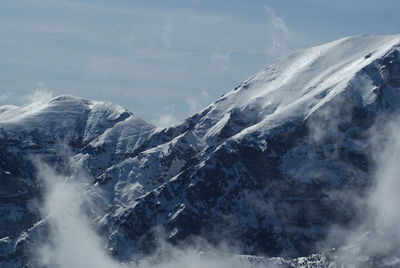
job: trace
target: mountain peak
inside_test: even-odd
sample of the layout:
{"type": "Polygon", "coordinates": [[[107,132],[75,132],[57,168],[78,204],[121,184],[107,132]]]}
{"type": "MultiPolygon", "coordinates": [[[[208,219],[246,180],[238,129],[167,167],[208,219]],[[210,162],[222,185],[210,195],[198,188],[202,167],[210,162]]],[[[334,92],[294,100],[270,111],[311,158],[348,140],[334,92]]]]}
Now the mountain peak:
{"type": "Polygon", "coordinates": [[[15,133],[23,132],[25,135],[29,135],[40,140],[31,142],[28,144],[35,144],[42,142],[47,142],[51,143],[55,140],[62,140],[73,143],[80,142],[87,144],[93,141],[96,146],[101,146],[105,144],[120,144],[121,151],[131,150],[137,138],[142,138],[150,134],[155,127],[147,123],[134,115],[120,105],[102,101],[93,101],[71,95],[61,95],[49,100],[37,101],[27,105],[19,106],[4,106],[0,107],[0,137],[6,137],[18,140],[24,137],[14,137],[15,133]],[[125,141],[127,137],[130,137],[131,141],[125,141]]]}
{"type": "MultiPolygon", "coordinates": [[[[33,194],[41,193],[28,159],[36,154],[46,154],[51,164],[59,162],[58,141],[69,142],[73,159],[85,167],[103,193],[95,204],[105,204],[104,210],[93,211],[93,222],[106,237],[107,251],[119,259],[129,261],[132,253],[151,252],[156,230],[162,230],[167,240],[174,244],[199,235],[212,243],[228,238],[227,242],[239,240],[242,254],[265,254],[271,256],[303,256],[314,252],[315,246],[325,239],[331,226],[351,226],[360,207],[349,202],[347,195],[361,196],[372,181],[372,169],[369,133],[377,117],[400,110],[400,35],[388,36],[368,36],[348,37],[322,45],[293,52],[244,82],[202,111],[174,127],[155,131],[155,127],[135,117],[121,106],[99,101],[91,101],[68,95],[20,107],[4,106],[0,108],[0,169],[7,183],[1,192],[18,196],[29,191],[33,194]]],[[[26,196],[15,204],[21,213],[30,217],[27,225],[25,217],[16,217],[10,212],[0,229],[6,239],[0,239],[0,259],[19,259],[26,247],[18,246],[35,241],[35,232],[31,227],[47,221],[48,217],[40,221],[29,209],[30,197],[26,196]]],[[[3,204],[9,204],[9,200],[3,199],[3,204]]]]}
{"type": "Polygon", "coordinates": [[[86,99],[76,96],[68,94],[64,94],[55,97],[50,100],[49,103],[62,102],[74,102],[85,103],[89,103],[90,101],[86,99]]]}
{"type": "Polygon", "coordinates": [[[43,100],[35,101],[29,104],[20,106],[9,105],[1,106],[0,109],[0,123],[11,122],[15,122],[21,120],[35,120],[36,117],[43,117],[43,114],[53,114],[53,119],[58,113],[60,116],[59,120],[63,120],[63,113],[83,114],[86,111],[95,109],[98,110],[107,110],[111,117],[117,117],[124,113],[132,115],[130,112],[119,105],[101,101],[93,101],[75,96],[71,95],[60,95],[49,100],[43,100]]]}
{"type": "Polygon", "coordinates": [[[365,105],[374,99],[381,80],[383,81],[391,69],[386,67],[400,60],[397,56],[383,64],[382,60],[392,52],[396,53],[400,46],[400,35],[381,36],[373,35],[364,35],[347,37],[322,45],[296,51],[279,60],[227,93],[203,111],[207,114],[199,123],[197,129],[198,136],[208,138],[217,135],[233,121],[239,122],[238,129],[230,134],[238,133],[242,129],[253,130],[262,128],[271,124],[278,124],[291,118],[298,118],[303,120],[337,96],[346,92],[359,105],[365,105]],[[375,68],[378,64],[383,68],[373,71],[377,74],[373,76],[367,69],[375,68]]]}

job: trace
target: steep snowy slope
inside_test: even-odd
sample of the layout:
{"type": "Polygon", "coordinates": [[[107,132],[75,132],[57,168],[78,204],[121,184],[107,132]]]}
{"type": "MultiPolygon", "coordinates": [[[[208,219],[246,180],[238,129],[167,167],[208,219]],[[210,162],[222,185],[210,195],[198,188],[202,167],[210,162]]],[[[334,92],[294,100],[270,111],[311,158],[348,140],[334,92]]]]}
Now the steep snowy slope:
{"type": "MultiPolygon", "coordinates": [[[[372,79],[378,79],[368,77],[367,67],[371,68],[383,57],[388,57],[390,52],[394,53],[394,58],[400,41],[400,35],[392,36],[368,36],[348,37],[323,45],[295,52],[275,63],[253,77],[247,80],[205,109],[201,113],[190,118],[183,124],[170,130],[164,130],[165,136],[172,132],[183,132],[190,128],[196,136],[207,141],[217,137],[224,139],[230,137],[251,126],[253,127],[244,131],[268,130],[271,126],[282,123],[297,117],[304,119],[316,110],[345,91],[359,107],[373,102],[376,95],[377,86],[372,79]],[[186,127],[187,123],[194,125],[186,127]]],[[[398,75],[395,70],[380,70],[390,85],[395,86],[398,75]]]]}
{"type": "Polygon", "coordinates": [[[370,183],[370,169],[368,130],[377,117],[392,113],[400,107],[399,77],[400,59],[399,54],[400,36],[359,36],[346,38],[324,45],[296,52],[274,64],[228,93],[207,108],[174,127],[162,130],[154,134],[136,151],[135,155],[112,167],[99,177],[100,181],[115,190],[117,209],[109,213],[103,221],[110,234],[110,246],[117,255],[125,256],[126,244],[142,249],[152,248],[148,240],[156,226],[163,226],[169,240],[176,243],[194,235],[204,236],[214,243],[222,239],[240,241],[245,253],[266,253],[272,255],[300,255],[312,253],[316,242],[323,240],[332,224],[347,225],[358,215],[352,204],[338,195],[334,196],[331,192],[353,189],[356,194],[361,193],[370,183]],[[121,179],[124,186],[120,187],[121,179]]]}
{"type": "MultiPolygon", "coordinates": [[[[200,236],[212,244],[223,242],[236,245],[243,254],[266,254],[272,256],[305,256],[315,252],[317,243],[324,240],[331,225],[345,226],[352,224],[357,218],[359,212],[346,196],[362,194],[371,182],[371,168],[369,132],[376,119],[394,114],[400,109],[400,35],[390,36],[360,36],[344,38],[318,47],[297,51],[278,61],[223,96],[205,109],[173,127],[157,131],[119,106],[84,100],[70,96],[61,96],[49,102],[20,107],[5,106],[0,109],[0,151],[5,157],[3,174],[11,173],[7,180],[21,181],[19,189],[10,188],[6,194],[18,191],[30,193],[36,187],[27,178],[32,168],[25,156],[45,153],[51,161],[57,162],[59,158],[59,141],[69,144],[70,152],[74,159],[85,165],[97,184],[101,187],[109,206],[106,213],[95,218],[107,240],[107,248],[117,259],[128,260],[135,253],[153,251],[160,229],[168,242],[179,243],[190,240],[194,236],[200,236]]],[[[2,235],[12,237],[0,240],[0,251],[3,259],[16,259],[19,253],[11,248],[30,235],[17,236],[28,227],[20,224],[13,231],[9,230],[2,235]]],[[[40,220],[33,215],[27,225],[40,220]]],[[[292,263],[301,263],[303,259],[294,259],[292,263]]],[[[20,215],[24,215],[25,204],[20,215]]]]}

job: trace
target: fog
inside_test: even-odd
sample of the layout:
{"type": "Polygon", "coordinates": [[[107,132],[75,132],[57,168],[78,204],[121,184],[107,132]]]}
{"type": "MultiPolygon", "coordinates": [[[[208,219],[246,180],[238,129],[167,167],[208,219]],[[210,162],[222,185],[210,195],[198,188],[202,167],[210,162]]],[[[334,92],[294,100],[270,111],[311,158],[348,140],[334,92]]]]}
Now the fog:
{"type": "Polygon", "coordinates": [[[132,262],[123,264],[116,261],[108,255],[105,246],[105,242],[94,230],[94,225],[89,216],[92,210],[96,210],[101,190],[90,184],[88,176],[79,165],[71,161],[69,169],[73,171],[72,174],[65,175],[42,161],[35,161],[38,177],[44,188],[44,199],[40,209],[41,214],[46,220],[50,231],[36,240],[31,250],[34,255],[36,267],[69,268],[85,268],[89,267],[104,268],[114,268],[118,267],[129,268],[195,268],[206,267],[210,268],[257,267],[249,262],[245,257],[234,256],[233,253],[222,247],[218,248],[202,244],[201,250],[194,245],[189,248],[181,248],[175,247],[164,241],[159,241],[159,250],[154,255],[143,258],[137,259],[132,251],[132,262]]]}
{"type": "MultiPolygon", "coordinates": [[[[35,245],[31,250],[34,254],[36,267],[52,267],[56,268],[85,267],[112,268],[116,267],[137,268],[153,268],[186,267],[190,268],[205,267],[257,267],[256,263],[250,263],[246,257],[239,257],[238,252],[230,248],[207,246],[203,244],[199,248],[195,245],[189,248],[176,247],[164,241],[159,241],[159,250],[154,255],[143,258],[136,256],[132,251],[132,263],[120,263],[111,257],[105,248],[106,242],[95,230],[93,215],[100,215],[102,206],[101,189],[91,184],[91,179],[79,164],[70,160],[67,165],[69,172],[60,172],[42,161],[35,161],[39,181],[43,184],[44,198],[40,210],[42,217],[46,219],[49,229],[48,233],[35,241],[35,245]]],[[[372,267],[377,265],[400,265],[400,259],[396,257],[400,248],[400,211],[397,207],[400,203],[400,119],[381,119],[370,131],[370,154],[375,167],[372,172],[373,182],[366,195],[351,195],[351,189],[347,189],[343,196],[349,199],[363,211],[360,222],[357,226],[349,228],[332,226],[327,239],[320,246],[320,252],[330,250],[340,241],[341,246],[333,250],[334,262],[351,267],[372,267]]],[[[257,264],[261,267],[268,267],[269,263],[257,264]]]]}
{"type": "Polygon", "coordinates": [[[396,119],[388,125],[385,129],[381,129],[381,135],[387,136],[387,142],[383,144],[377,143],[374,150],[378,157],[376,160],[377,165],[375,186],[368,201],[371,209],[371,212],[374,216],[374,225],[385,233],[390,234],[390,238],[397,243],[400,241],[400,211],[399,207],[400,203],[400,119],[396,119]]]}
{"type": "Polygon", "coordinates": [[[37,163],[38,177],[44,185],[45,189],[45,198],[44,203],[41,209],[41,213],[47,220],[49,228],[49,234],[42,244],[35,245],[35,249],[39,266],[58,267],[62,268],[79,267],[117,267],[109,257],[103,253],[102,240],[92,229],[89,218],[84,210],[84,205],[91,204],[90,195],[88,191],[84,172],[77,172],[68,176],[59,174],[56,170],[45,164],[41,163],[37,163]]]}
{"type": "Polygon", "coordinates": [[[374,168],[372,171],[372,184],[364,195],[353,194],[350,189],[345,194],[362,213],[361,213],[358,225],[346,228],[333,225],[326,241],[320,245],[325,250],[330,250],[340,241],[341,245],[337,248],[333,249],[333,259],[336,264],[343,265],[347,267],[377,267],[399,265],[400,263],[399,253],[400,245],[400,212],[399,208],[400,200],[400,118],[379,118],[371,129],[369,135],[370,148],[369,153],[372,159],[374,168]]]}

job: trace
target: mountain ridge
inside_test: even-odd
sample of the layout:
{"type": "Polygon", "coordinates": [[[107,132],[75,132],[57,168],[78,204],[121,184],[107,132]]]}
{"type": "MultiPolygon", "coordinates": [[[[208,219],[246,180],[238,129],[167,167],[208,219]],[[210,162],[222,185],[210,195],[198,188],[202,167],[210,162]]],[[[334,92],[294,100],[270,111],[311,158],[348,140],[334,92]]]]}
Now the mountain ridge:
{"type": "MultiPolygon", "coordinates": [[[[71,96],[57,97],[39,107],[0,107],[0,127],[1,153],[4,157],[4,171],[19,170],[6,176],[12,181],[17,177],[31,178],[34,189],[35,181],[25,155],[47,152],[49,161],[57,163],[57,153],[51,152],[58,132],[73,148],[72,158],[86,167],[96,185],[103,189],[105,203],[109,205],[107,213],[98,216],[95,221],[107,241],[106,249],[120,260],[127,261],[132,251],[151,253],[155,246],[156,228],[162,227],[169,243],[178,244],[198,235],[214,245],[221,240],[240,241],[242,253],[298,257],[315,253],[317,243],[324,240],[332,225],[349,225],[357,216],[357,209],[345,200],[329,196],[326,192],[353,189],[355,194],[360,194],[371,182],[371,160],[368,154],[368,131],[379,116],[396,113],[400,105],[400,35],[388,36],[361,36],[344,38],[327,44],[295,52],[280,60],[241,84],[201,111],[172,127],[159,129],[135,117],[120,106],[85,100],[71,96]],[[12,128],[19,125],[14,121],[3,119],[21,109],[33,118],[42,112],[57,116],[57,103],[69,104],[61,111],[67,128],[80,125],[70,136],[64,134],[57,117],[52,120],[28,120],[35,125],[12,128]],[[41,126],[50,128],[48,136],[37,130],[41,126]],[[36,135],[36,139],[25,141],[27,133],[36,135]],[[8,136],[12,132],[22,134],[8,136]]],[[[5,237],[18,236],[18,231],[11,231],[5,237]]],[[[28,215],[26,203],[19,207],[28,215]]],[[[34,224],[38,219],[33,216],[29,224],[34,224]]],[[[11,254],[4,253],[2,259],[11,254]]],[[[21,116],[21,122],[28,121],[21,116]]],[[[24,225],[19,231],[26,230],[24,225]]]]}

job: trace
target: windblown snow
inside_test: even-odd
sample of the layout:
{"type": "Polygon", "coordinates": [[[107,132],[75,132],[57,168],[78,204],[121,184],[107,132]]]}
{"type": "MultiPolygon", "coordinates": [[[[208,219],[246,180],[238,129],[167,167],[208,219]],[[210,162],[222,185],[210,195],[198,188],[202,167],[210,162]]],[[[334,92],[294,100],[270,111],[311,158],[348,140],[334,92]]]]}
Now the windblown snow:
{"type": "Polygon", "coordinates": [[[103,249],[120,262],[128,263],[135,257],[156,252],[160,233],[166,242],[178,247],[182,243],[200,238],[217,247],[223,242],[229,245],[235,244],[238,257],[259,265],[281,265],[285,267],[327,267],[343,249],[331,249],[321,254],[317,248],[331,233],[332,226],[350,226],[360,211],[351,198],[361,196],[374,182],[374,161],[371,156],[371,134],[380,120],[398,113],[400,106],[400,35],[384,36],[363,35],[343,38],[323,45],[297,51],[279,60],[244,82],[198,113],[169,128],[159,129],[139,118],[119,105],[67,95],[22,106],[0,106],[0,261],[7,267],[25,267],[30,265],[29,250],[51,224],[44,215],[31,208],[40,203],[44,191],[34,162],[38,160],[55,167],[54,172],[60,177],[74,178],[76,165],[85,170],[83,185],[88,186],[93,198],[89,204],[96,204],[102,209],[90,209],[86,219],[104,240],[104,244],[96,246],[96,250],[103,249]],[[275,258],[255,257],[257,253],[275,258]]]}

